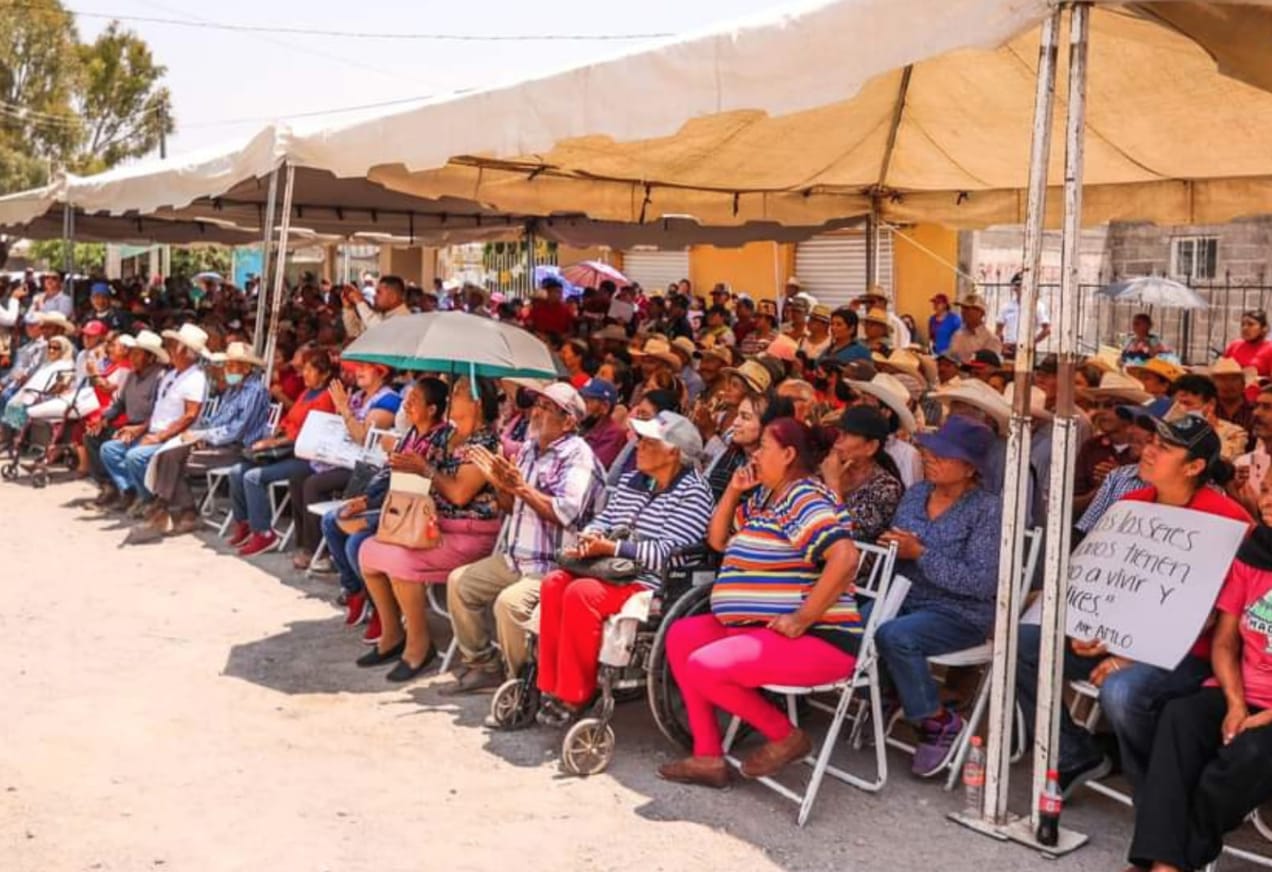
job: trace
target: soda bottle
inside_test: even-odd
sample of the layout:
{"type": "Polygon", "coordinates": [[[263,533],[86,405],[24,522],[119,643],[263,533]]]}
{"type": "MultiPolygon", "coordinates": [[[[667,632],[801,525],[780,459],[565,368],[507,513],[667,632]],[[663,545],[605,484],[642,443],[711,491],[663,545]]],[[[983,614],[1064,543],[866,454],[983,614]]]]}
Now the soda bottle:
{"type": "Polygon", "coordinates": [[[1036,835],[1038,843],[1045,846],[1057,846],[1059,838],[1059,821],[1063,804],[1063,800],[1058,781],[1059,777],[1057,770],[1049,770],[1047,774],[1046,785],[1039,799],[1039,823],[1036,835]]]}
{"type": "Polygon", "coordinates": [[[981,817],[983,807],[983,792],[985,777],[985,755],[980,736],[974,736],[971,740],[969,753],[965,762],[962,773],[965,796],[965,812],[968,816],[981,817]]]}

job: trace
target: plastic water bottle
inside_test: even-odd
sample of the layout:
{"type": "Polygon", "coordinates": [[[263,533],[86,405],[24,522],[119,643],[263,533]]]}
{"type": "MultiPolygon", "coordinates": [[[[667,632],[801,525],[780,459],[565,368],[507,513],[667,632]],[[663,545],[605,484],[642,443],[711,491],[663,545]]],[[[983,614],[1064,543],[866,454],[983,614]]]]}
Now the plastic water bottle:
{"type": "Polygon", "coordinates": [[[1039,797],[1039,823],[1036,835],[1038,843],[1045,846],[1057,846],[1059,838],[1059,821],[1063,805],[1063,797],[1059,787],[1057,770],[1049,770],[1047,774],[1046,785],[1039,797]]]}
{"type": "Polygon", "coordinates": [[[965,796],[965,813],[970,816],[981,817],[983,804],[983,793],[985,778],[985,764],[986,760],[980,736],[974,736],[971,740],[969,753],[964,764],[962,774],[965,796]]]}

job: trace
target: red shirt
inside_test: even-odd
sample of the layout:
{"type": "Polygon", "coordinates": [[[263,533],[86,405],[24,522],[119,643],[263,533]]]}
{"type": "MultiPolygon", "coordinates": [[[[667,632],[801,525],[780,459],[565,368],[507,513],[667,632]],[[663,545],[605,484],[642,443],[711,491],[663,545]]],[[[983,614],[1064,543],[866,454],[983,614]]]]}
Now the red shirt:
{"type": "Polygon", "coordinates": [[[309,412],[314,410],[330,413],[335,413],[335,406],[329,390],[324,388],[317,391],[306,391],[300,395],[281,421],[280,427],[286,437],[293,442],[297,439],[302,428],[305,419],[309,412]]]}
{"type": "MultiPolygon", "coordinates": [[[[1248,530],[1254,523],[1249,514],[1239,503],[1212,487],[1206,486],[1198,489],[1190,501],[1184,508],[1227,518],[1245,523],[1248,530]]],[[[1207,624],[1189,652],[1194,656],[1208,660],[1210,656],[1213,627],[1207,624]]],[[[1125,500],[1153,503],[1157,503],[1157,492],[1155,487],[1149,486],[1127,494],[1120,499],[1125,500]]]]}
{"type": "MultiPolygon", "coordinates": [[[[1238,617],[1241,642],[1241,673],[1247,704],[1272,709],[1272,572],[1256,569],[1236,559],[1232,565],[1216,604],[1218,610],[1238,617]]],[[[1219,683],[1212,678],[1205,684],[1212,687],[1219,683]]]]}
{"type": "Polygon", "coordinates": [[[1251,342],[1241,339],[1237,339],[1230,343],[1226,348],[1223,356],[1233,359],[1243,367],[1255,367],[1260,377],[1272,376],[1272,341],[1266,339],[1256,342],[1251,342]]]}
{"type": "Polygon", "coordinates": [[[534,332],[559,335],[565,335],[571,332],[574,324],[574,316],[570,307],[562,302],[554,303],[544,300],[536,302],[532,307],[529,322],[531,328],[534,332]]]}

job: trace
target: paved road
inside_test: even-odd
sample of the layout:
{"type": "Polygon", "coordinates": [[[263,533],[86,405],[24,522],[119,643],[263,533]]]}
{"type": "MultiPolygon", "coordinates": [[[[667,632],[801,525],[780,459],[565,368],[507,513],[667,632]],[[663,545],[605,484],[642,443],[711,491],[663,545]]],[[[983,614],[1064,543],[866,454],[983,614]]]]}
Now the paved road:
{"type": "Polygon", "coordinates": [[[434,676],[401,690],[351,663],[364,650],[332,605],[333,582],[301,580],[280,555],[249,563],[229,555],[209,536],[121,550],[122,527],[65,504],[89,490],[69,482],[38,492],[21,485],[0,484],[0,603],[0,869],[6,872],[248,870],[498,870],[710,870],[1026,869],[1119,870],[1130,816],[1114,804],[1090,795],[1073,807],[1065,821],[1094,835],[1092,844],[1059,864],[967,832],[943,820],[959,799],[910,778],[899,755],[885,792],[873,797],[836,783],[827,785],[807,829],[794,827],[794,807],[754,784],[716,793],[662,783],[652,769],[670,754],[640,702],[625,705],[618,716],[619,752],[605,775],[582,781],[560,775],[552,733],[491,734],[480,727],[486,698],[453,702],[437,696],[434,676]]]}

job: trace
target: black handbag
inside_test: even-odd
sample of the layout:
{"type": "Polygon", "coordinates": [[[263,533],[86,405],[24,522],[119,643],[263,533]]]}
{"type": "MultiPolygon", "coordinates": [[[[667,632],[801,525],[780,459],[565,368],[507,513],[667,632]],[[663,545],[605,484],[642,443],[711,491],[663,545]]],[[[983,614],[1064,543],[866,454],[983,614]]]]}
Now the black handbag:
{"type": "Polygon", "coordinates": [[[350,499],[367,494],[368,488],[376,474],[381,471],[381,467],[362,461],[357,461],[342,494],[343,499],[350,499]]]}
{"type": "Polygon", "coordinates": [[[249,462],[260,465],[270,464],[293,457],[295,445],[291,441],[256,450],[247,447],[243,451],[243,458],[249,462]]]}
{"type": "Polygon", "coordinates": [[[613,556],[582,559],[568,557],[562,552],[557,555],[556,563],[558,567],[576,577],[593,578],[616,584],[626,584],[634,581],[639,573],[639,565],[631,559],[613,556]]]}

